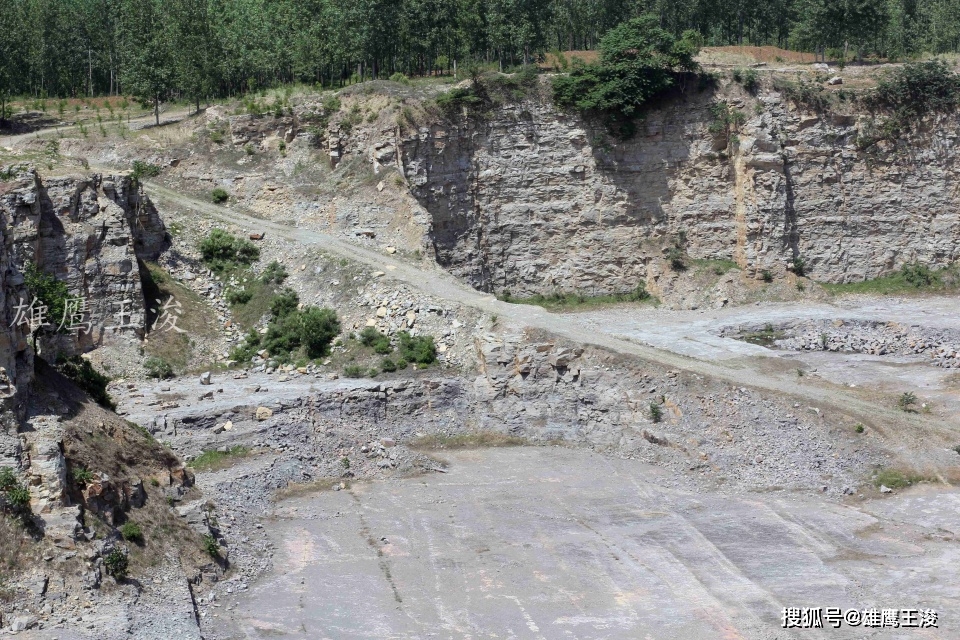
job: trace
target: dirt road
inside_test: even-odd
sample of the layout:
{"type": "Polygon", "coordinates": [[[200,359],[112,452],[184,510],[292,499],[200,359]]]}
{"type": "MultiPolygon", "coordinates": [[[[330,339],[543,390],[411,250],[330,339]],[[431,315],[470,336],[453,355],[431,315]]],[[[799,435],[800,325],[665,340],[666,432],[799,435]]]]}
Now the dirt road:
{"type": "MultiPolygon", "coordinates": [[[[587,322],[573,314],[554,314],[536,306],[507,303],[467,286],[437,266],[409,263],[395,256],[385,255],[330,234],[292,227],[249,215],[236,205],[225,207],[202,201],[154,182],[148,182],[148,191],[155,200],[173,204],[227,224],[249,229],[258,229],[344,257],[386,273],[385,277],[396,279],[434,296],[474,308],[513,325],[540,329],[581,344],[590,344],[649,361],[726,381],[737,386],[746,386],[795,397],[798,402],[838,411],[875,422],[880,420],[893,424],[908,424],[914,428],[905,430],[903,434],[934,431],[951,438],[956,430],[920,415],[908,415],[836,385],[798,381],[794,368],[788,365],[781,372],[771,371],[769,366],[761,368],[757,357],[711,360],[707,349],[701,358],[651,346],[607,330],[594,322],[587,322]]],[[[642,323],[644,310],[637,310],[638,321],[642,323]]]]}

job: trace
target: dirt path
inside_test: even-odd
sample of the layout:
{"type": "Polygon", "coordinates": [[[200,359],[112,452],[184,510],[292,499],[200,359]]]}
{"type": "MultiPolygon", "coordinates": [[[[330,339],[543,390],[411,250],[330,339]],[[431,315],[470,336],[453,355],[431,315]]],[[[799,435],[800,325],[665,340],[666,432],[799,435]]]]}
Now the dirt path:
{"type": "Polygon", "coordinates": [[[746,358],[720,361],[713,361],[682,355],[650,346],[608,333],[605,329],[583,322],[573,315],[549,313],[540,307],[507,303],[467,286],[437,266],[408,263],[326,233],[296,228],[248,215],[237,206],[225,207],[202,201],[150,181],[147,188],[155,201],[168,202],[217,220],[246,229],[264,231],[350,259],[386,273],[384,277],[399,280],[428,294],[477,309],[514,325],[543,330],[577,343],[593,345],[648,361],[725,381],[738,386],[746,386],[794,397],[800,403],[841,412],[872,423],[881,420],[887,424],[909,426],[907,430],[897,429],[890,432],[915,436],[922,432],[956,436],[956,431],[920,415],[905,414],[838,387],[809,380],[799,383],[794,368],[783,367],[781,374],[760,369],[760,361],[769,359],[746,358]]]}
{"type": "MultiPolygon", "coordinates": [[[[35,138],[43,138],[49,136],[79,130],[79,125],[47,128],[28,133],[8,136],[0,135],[0,146],[4,147],[13,148],[23,142],[35,138]]],[[[161,114],[160,126],[164,126],[182,121],[194,113],[193,109],[176,109],[161,114]]],[[[153,113],[135,118],[131,118],[128,123],[130,130],[135,131],[155,126],[155,117],[153,113]]]]}

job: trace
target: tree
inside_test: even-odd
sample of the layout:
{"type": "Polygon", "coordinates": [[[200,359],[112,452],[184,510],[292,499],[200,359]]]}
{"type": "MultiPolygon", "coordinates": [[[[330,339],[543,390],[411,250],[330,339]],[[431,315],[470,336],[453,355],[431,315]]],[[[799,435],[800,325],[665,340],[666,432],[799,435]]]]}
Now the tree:
{"type": "Polygon", "coordinates": [[[206,0],[170,0],[167,4],[173,47],[172,63],[177,87],[188,97],[195,102],[197,114],[199,113],[201,99],[212,94],[217,84],[216,68],[214,62],[219,57],[210,25],[206,0]]]}
{"type": "Polygon", "coordinates": [[[569,75],[555,78],[553,87],[555,100],[561,105],[608,116],[608,125],[625,138],[632,134],[632,120],[651,100],[676,84],[679,72],[693,72],[698,66],[694,60],[697,50],[693,33],[685,34],[684,38],[678,39],[657,26],[657,17],[651,13],[624,23],[609,31],[602,39],[600,45],[600,62],[591,65],[577,64],[569,75]]]}
{"type": "Polygon", "coordinates": [[[125,0],[122,30],[123,61],[121,71],[121,79],[124,91],[135,95],[146,103],[153,103],[156,124],[160,125],[159,106],[175,86],[176,77],[169,37],[169,29],[165,26],[163,18],[163,4],[158,0],[125,0]]]}

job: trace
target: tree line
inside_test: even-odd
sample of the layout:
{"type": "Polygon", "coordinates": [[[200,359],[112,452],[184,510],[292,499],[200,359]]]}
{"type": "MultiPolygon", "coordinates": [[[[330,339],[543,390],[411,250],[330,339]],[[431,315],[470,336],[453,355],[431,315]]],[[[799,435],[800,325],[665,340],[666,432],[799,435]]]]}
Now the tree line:
{"type": "Polygon", "coordinates": [[[633,17],[655,15],[659,28],[676,36],[694,30],[704,45],[771,45],[850,56],[904,57],[924,52],[937,53],[960,50],[960,3],[956,0],[0,0],[0,99],[16,95],[59,97],[127,94],[152,102],[174,95],[196,101],[212,96],[233,95],[286,82],[320,83],[327,86],[402,73],[409,76],[449,72],[469,61],[491,63],[506,68],[531,62],[549,51],[595,49],[604,33],[633,17]]]}

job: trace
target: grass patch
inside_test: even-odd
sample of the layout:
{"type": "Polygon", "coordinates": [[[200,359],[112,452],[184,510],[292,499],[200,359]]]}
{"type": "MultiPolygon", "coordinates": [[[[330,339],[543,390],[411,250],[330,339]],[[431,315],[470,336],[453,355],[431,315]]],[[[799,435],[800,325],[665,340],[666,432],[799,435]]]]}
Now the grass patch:
{"type": "Polygon", "coordinates": [[[864,294],[882,295],[950,291],[960,289],[960,266],[955,265],[939,270],[933,270],[923,265],[915,264],[903,265],[900,271],[890,275],[860,282],[836,284],[821,283],[824,290],[835,295],[864,294]]]}
{"type": "Polygon", "coordinates": [[[158,265],[149,263],[141,263],[141,271],[145,298],[148,302],[147,323],[151,328],[144,343],[145,364],[153,365],[148,370],[149,375],[167,377],[168,367],[171,373],[182,372],[188,368],[193,353],[193,338],[215,338],[219,331],[213,310],[197,293],[175,281],[169,274],[158,265]]]}
{"type": "Polygon", "coordinates": [[[308,495],[319,492],[332,490],[342,482],[344,482],[346,488],[350,488],[350,482],[338,478],[319,478],[308,482],[298,483],[290,483],[286,486],[275,491],[272,496],[273,500],[278,502],[284,500],[308,495]]]}
{"type": "Polygon", "coordinates": [[[883,485],[893,489],[898,489],[907,487],[920,482],[927,481],[926,477],[915,473],[902,471],[898,469],[887,468],[876,471],[873,478],[873,484],[877,487],[883,485]]]}
{"type": "Polygon", "coordinates": [[[655,305],[659,304],[659,300],[646,291],[645,285],[642,283],[631,292],[596,296],[589,296],[579,293],[568,293],[558,292],[546,295],[539,294],[525,298],[515,298],[508,291],[497,297],[503,301],[516,304],[527,304],[540,306],[549,311],[559,312],[581,310],[615,304],[635,302],[645,302],[655,305]]]}
{"type": "Polygon", "coordinates": [[[248,447],[238,445],[230,448],[225,452],[215,450],[205,451],[190,463],[190,466],[197,471],[212,471],[224,469],[230,467],[240,459],[249,455],[251,451],[248,447]]]}
{"type": "Polygon", "coordinates": [[[695,259],[690,261],[695,268],[697,272],[702,273],[710,272],[717,276],[721,276],[732,270],[739,269],[739,265],[735,261],[727,259],[695,259]]]}
{"type": "Polygon", "coordinates": [[[410,448],[430,451],[503,447],[522,446],[532,444],[525,438],[502,433],[485,431],[474,433],[449,435],[435,434],[418,437],[409,443],[410,448]]]}

